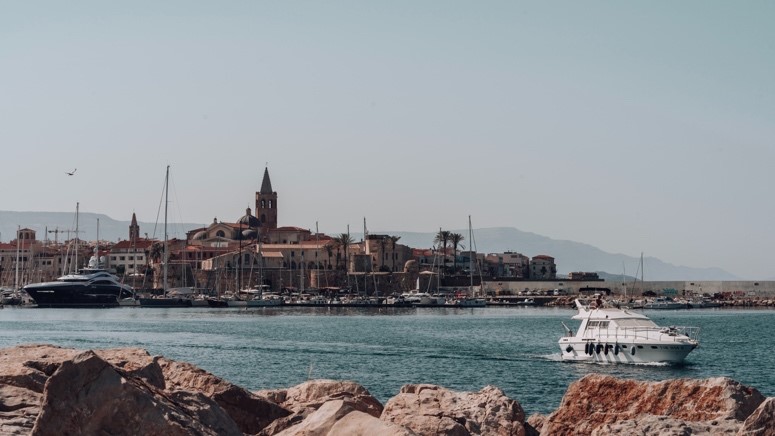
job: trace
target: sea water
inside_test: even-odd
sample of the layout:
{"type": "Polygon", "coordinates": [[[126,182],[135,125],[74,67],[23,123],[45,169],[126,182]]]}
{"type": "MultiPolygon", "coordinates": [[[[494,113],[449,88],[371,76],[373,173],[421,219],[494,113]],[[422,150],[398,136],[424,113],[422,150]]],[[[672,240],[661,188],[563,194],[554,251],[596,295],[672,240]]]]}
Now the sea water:
{"type": "Polygon", "coordinates": [[[0,348],[32,343],[45,343],[81,349],[124,347],[141,347],[153,354],[190,362],[218,376],[251,390],[292,386],[311,378],[350,379],[363,385],[383,403],[398,393],[401,386],[408,383],[431,383],[462,391],[476,391],[487,385],[495,385],[520,403],[527,413],[548,413],[556,408],[569,384],[587,374],[598,373],[627,378],[654,380],[727,376],[758,389],[766,396],[775,396],[775,374],[771,369],[775,361],[771,341],[775,310],[714,309],[669,311],[642,311],[659,325],[699,326],[701,346],[690,354],[683,365],[609,365],[561,362],[557,341],[564,331],[561,322],[576,330],[578,323],[569,319],[576,311],[562,308],[302,308],[298,307],[242,309],[176,308],[58,309],[6,308],[0,311],[0,348]]]}

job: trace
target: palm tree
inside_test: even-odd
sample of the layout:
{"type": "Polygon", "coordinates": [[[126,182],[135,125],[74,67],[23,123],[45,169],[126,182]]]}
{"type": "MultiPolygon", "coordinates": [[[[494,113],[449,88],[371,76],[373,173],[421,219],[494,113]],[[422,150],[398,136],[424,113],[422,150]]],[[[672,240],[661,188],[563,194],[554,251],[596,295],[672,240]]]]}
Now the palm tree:
{"type": "Polygon", "coordinates": [[[333,244],[331,243],[327,243],[325,246],[326,254],[327,252],[328,262],[328,269],[331,269],[331,257],[333,253],[333,244]]]}
{"type": "Polygon", "coordinates": [[[338,236],[333,238],[334,244],[338,251],[341,247],[344,253],[344,268],[346,272],[348,269],[348,250],[353,241],[352,237],[347,233],[343,233],[338,236]]]}
{"type": "Polygon", "coordinates": [[[443,261],[444,269],[446,269],[446,265],[447,261],[446,257],[447,255],[447,246],[450,239],[451,231],[445,231],[440,229],[434,239],[434,243],[438,245],[443,246],[443,261]]]}
{"type": "Polygon", "coordinates": [[[456,272],[457,270],[457,253],[458,245],[462,247],[460,243],[465,239],[461,234],[457,233],[451,233],[449,237],[451,243],[453,247],[453,271],[456,272]]]}
{"type": "Polygon", "coordinates": [[[163,243],[159,242],[154,242],[151,246],[149,252],[149,257],[157,264],[163,255],[164,249],[163,243]]]}

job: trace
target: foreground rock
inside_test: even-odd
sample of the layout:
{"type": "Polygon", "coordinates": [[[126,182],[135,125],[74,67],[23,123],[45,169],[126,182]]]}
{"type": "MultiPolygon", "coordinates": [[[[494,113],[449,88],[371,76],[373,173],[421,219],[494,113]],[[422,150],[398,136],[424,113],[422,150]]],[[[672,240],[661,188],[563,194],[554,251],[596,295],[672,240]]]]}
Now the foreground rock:
{"type": "MultiPolygon", "coordinates": [[[[278,404],[293,413],[289,416],[276,420],[262,431],[261,435],[273,435],[292,427],[299,431],[300,427],[293,427],[304,421],[324,405],[334,401],[345,400],[344,406],[354,411],[362,412],[376,419],[382,414],[383,405],[362,386],[351,381],[340,381],[321,379],[309,381],[287,389],[266,390],[255,392],[258,396],[263,397],[278,404]]],[[[314,434],[325,434],[319,430],[314,434]]],[[[321,420],[318,415],[313,420],[321,420]]],[[[346,414],[337,417],[342,419],[346,414]]]]}
{"type": "Polygon", "coordinates": [[[104,434],[239,435],[258,432],[268,423],[291,412],[190,365],[152,356],[140,349],[124,349],[89,351],[72,350],[48,345],[27,345],[0,350],[0,434],[104,434]]]}
{"type": "Polygon", "coordinates": [[[525,435],[524,413],[519,403],[509,398],[499,389],[490,385],[477,392],[456,392],[433,385],[419,384],[403,386],[399,394],[388,401],[382,414],[381,419],[407,428],[420,435],[525,435]]]}
{"type": "Polygon", "coordinates": [[[701,380],[685,379],[651,382],[618,379],[610,376],[588,375],[569,387],[558,409],[549,416],[528,420],[540,429],[540,435],[566,435],[621,434],[644,435],[669,434],[735,434],[742,428],[742,424],[765,399],[758,391],[727,378],[713,378],[701,380]]]}
{"type": "Polygon", "coordinates": [[[275,403],[253,394],[242,388],[232,384],[188,363],[159,358],[158,362],[163,374],[167,389],[181,390],[201,393],[215,401],[235,422],[243,433],[256,434],[273,422],[290,414],[290,412],[275,403]]]}
{"type": "Polygon", "coordinates": [[[32,434],[96,434],[129,435],[137,433],[179,435],[195,434],[210,435],[241,435],[240,431],[234,422],[215,402],[201,394],[178,391],[168,394],[135,378],[127,378],[108,363],[89,350],[75,356],[72,360],[64,361],[46,382],[39,413],[32,434]]]}
{"type": "Polygon", "coordinates": [[[376,435],[385,436],[413,436],[414,433],[403,427],[385,422],[367,413],[357,410],[357,404],[347,400],[330,400],[322,405],[298,424],[277,434],[277,436],[300,436],[327,435],[372,436],[376,435]]]}

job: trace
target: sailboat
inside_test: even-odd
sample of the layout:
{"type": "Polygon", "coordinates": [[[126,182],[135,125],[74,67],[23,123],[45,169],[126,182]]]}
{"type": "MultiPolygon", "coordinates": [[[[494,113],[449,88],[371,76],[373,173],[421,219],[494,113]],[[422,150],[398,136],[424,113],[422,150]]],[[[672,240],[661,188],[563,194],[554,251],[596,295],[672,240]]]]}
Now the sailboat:
{"type": "MultiPolygon", "coordinates": [[[[469,240],[471,243],[469,261],[469,268],[470,284],[468,292],[465,297],[456,299],[452,302],[454,306],[463,307],[486,307],[486,300],[483,298],[477,298],[475,289],[473,283],[473,277],[475,269],[473,264],[475,255],[474,252],[474,242],[470,214],[468,218],[469,236],[469,240]]],[[[481,292],[481,279],[480,281],[479,289],[481,292]]],[[[478,260],[477,262],[477,268],[478,266],[478,260]]]]}
{"type": "Polygon", "coordinates": [[[139,299],[141,307],[192,307],[192,296],[190,288],[181,288],[175,292],[168,292],[168,274],[169,255],[167,226],[168,220],[168,202],[169,164],[166,169],[164,199],[165,206],[164,209],[164,246],[162,263],[163,275],[162,287],[164,292],[162,297],[148,297],[139,299]]]}

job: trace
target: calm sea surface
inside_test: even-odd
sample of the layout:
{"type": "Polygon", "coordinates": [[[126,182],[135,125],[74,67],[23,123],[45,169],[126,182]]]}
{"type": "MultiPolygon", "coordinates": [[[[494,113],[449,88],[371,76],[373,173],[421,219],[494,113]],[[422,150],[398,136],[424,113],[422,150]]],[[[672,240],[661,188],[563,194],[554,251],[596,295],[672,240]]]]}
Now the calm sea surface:
{"type": "Polygon", "coordinates": [[[47,343],[81,349],[123,347],[142,347],[153,353],[189,362],[250,390],[291,386],[312,378],[351,379],[363,385],[384,403],[406,383],[433,383],[457,390],[475,391],[492,383],[520,402],[527,414],[549,412],[557,407],[569,383],[591,372],[638,379],[699,378],[727,376],[759,389],[766,396],[775,396],[775,355],[770,338],[775,330],[775,310],[724,310],[643,311],[660,325],[688,325],[701,327],[701,347],[691,353],[682,366],[610,366],[559,361],[558,337],[563,333],[561,320],[575,330],[579,324],[569,319],[576,311],[556,308],[432,308],[378,309],[342,308],[179,309],[124,308],[109,309],[0,309],[0,347],[31,343],[47,343]]]}

